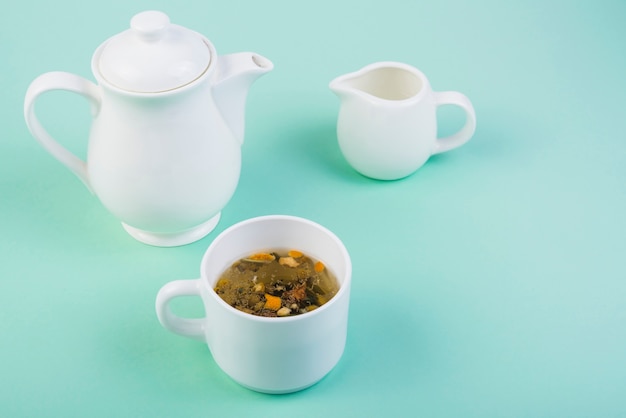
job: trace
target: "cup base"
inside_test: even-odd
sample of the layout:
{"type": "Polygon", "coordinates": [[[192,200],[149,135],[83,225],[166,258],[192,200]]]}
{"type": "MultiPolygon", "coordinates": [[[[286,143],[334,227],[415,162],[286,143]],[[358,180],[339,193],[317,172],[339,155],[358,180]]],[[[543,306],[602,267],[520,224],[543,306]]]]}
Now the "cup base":
{"type": "Polygon", "coordinates": [[[149,245],[161,247],[171,247],[180,246],[192,243],[201,239],[210,233],[217,225],[221,216],[221,211],[219,213],[207,221],[193,228],[181,232],[169,233],[160,233],[142,230],[131,226],[122,222],[122,226],[132,237],[141,242],[149,245]]]}

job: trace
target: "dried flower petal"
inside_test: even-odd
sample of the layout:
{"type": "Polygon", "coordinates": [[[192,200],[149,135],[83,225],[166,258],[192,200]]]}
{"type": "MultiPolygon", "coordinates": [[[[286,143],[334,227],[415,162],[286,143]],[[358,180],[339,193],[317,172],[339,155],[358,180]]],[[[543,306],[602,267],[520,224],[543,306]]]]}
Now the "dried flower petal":
{"type": "Polygon", "coordinates": [[[281,307],[281,298],[276,296],[272,296],[272,295],[266,293],[265,295],[266,301],[264,307],[266,309],[272,310],[275,311],[279,310],[281,307]]]}
{"type": "Polygon", "coordinates": [[[291,257],[295,258],[299,258],[303,256],[303,253],[299,251],[295,250],[291,250],[288,252],[288,256],[291,257]]]}
{"type": "Polygon", "coordinates": [[[281,257],[279,260],[279,264],[281,265],[285,265],[293,268],[297,267],[300,263],[296,261],[293,257],[281,257]]]}
{"type": "Polygon", "coordinates": [[[257,253],[243,259],[246,261],[260,263],[269,263],[275,260],[275,256],[273,254],[265,253],[257,253]]]}

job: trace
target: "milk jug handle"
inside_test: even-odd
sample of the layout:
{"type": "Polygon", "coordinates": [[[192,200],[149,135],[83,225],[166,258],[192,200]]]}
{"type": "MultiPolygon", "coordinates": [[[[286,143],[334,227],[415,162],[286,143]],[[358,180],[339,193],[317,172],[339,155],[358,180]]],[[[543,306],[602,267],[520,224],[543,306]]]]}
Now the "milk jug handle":
{"type": "Polygon", "coordinates": [[[101,98],[98,86],[88,80],[76,75],[65,72],[49,72],[41,75],[34,80],[27,89],[24,105],[24,114],[27,125],[31,133],[40,144],[55,158],[70,169],[73,173],[79,177],[89,190],[93,192],[89,180],[86,162],[79,158],[53,139],[41,124],[35,113],[35,102],[40,95],[48,91],[59,90],[74,92],[87,98],[91,106],[92,116],[96,116],[100,108],[101,98]]]}
{"type": "Polygon", "coordinates": [[[435,149],[433,154],[441,153],[459,147],[469,140],[474,134],[476,127],[476,117],[474,109],[469,99],[461,93],[453,91],[447,91],[445,92],[434,92],[434,98],[437,106],[444,105],[455,105],[463,109],[466,115],[466,121],[463,127],[455,133],[449,136],[437,139],[435,149]]]}

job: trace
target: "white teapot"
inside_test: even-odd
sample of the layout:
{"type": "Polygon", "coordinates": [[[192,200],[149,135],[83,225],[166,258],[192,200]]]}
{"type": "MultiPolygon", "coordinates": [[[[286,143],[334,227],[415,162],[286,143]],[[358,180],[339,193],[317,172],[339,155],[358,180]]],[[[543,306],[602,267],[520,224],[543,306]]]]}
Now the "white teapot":
{"type": "Polygon", "coordinates": [[[170,23],[168,16],[159,11],[145,11],[134,16],[131,21],[131,28],[105,41],[95,52],[92,59],[92,68],[97,84],[79,76],[64,72],[45,73],[34,80],[27,90],[24,108],[26,122],[32,134],[46,150],[78,176],[122,224],[128,233],[139,241],[156,246],[177,246],[196,241],[212,231],[218,223],[221,211],[233,195],[239,180],[241,164],[241,147],[244,136],[244,114],[247,92],[253,81],[274,67],[270,61],[254,53],[241,53],[219,56],[210,41],[194,31],[170,23]],[[35,114],[34,105],[39,95],[52,90],[67,90],[86,97],[90,102],[93,116],[86,161],[82,160],[55,141],[41,125],[35,114]]]}

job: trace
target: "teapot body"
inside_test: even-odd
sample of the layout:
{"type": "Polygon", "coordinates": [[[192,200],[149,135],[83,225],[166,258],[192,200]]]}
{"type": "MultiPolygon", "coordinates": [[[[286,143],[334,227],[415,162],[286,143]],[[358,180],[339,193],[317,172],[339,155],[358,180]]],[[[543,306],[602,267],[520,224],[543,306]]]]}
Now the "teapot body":
{"type": "Polygon", "coordinates": [[[27,126],[33,135],[48,152],[80,178],[133,237],[144,243],[160,246],[176,246],[194,242],[212,231],[219,220],[221,211],[233,195],[238,183],[241,167],[241,147],[244,137],[245,102],[249,87],[256,79],[273,68],[273,63],[258,54],[243,52],[218,56],[212,43],[199,33],[171,23],[168,16],[159,11],[145,11],[131,18],[131,28],[110,38],[97,48],[92,58],[92,70],[97,83],[67,72],[51,72],[40,75],[30,85],[26,93],[24,111],[27,126]],[[93,115],[86,161],[79,158],[56,141],[41,124],[35,113],[35,103],[42,94],[54,90],[69,91],[85,97],[91,105],[93,115]]]}
{"type": "Polygon", "coordinates": [[[99,79],[102,98],[100,108],[93,120],[90,134],[87,161],[88,178],[92,189],[107,209],[122,222],[128,231],[135,229],[145,234],[165,236],[190,230],[218,215],[234,193],[239,179],[241,164],[240,144],[224,121],[212,98],[208,79],[200,79],[190,85],[174,91],[159,93],[132,93],[118,90],[99,79]]]}

